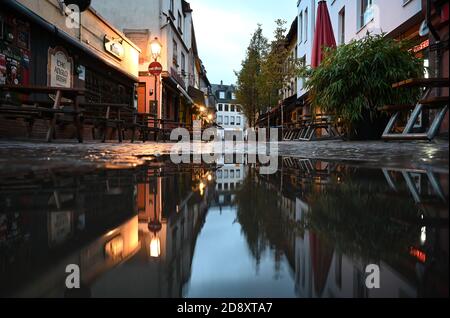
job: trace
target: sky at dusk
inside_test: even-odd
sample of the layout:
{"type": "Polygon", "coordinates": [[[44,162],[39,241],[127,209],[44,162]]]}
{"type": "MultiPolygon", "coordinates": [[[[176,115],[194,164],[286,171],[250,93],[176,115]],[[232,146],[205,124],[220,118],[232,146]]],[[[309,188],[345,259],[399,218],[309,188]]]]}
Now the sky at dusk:
{"type": "Polygon", "coordinates": [[[258,23],[262,23],[265,36],[271,39],[275,25],[274,21],[278,18],[288,21],[287,26],[288,28],[296,16],[297,8],[297,0],[190,0],[193,11],[194,24],[200,57],[203,61],[207,70],[209,79],[213,85],[223,80],[225,84],[233,84],[237,81],[233,71],[240,69],[241,62],[245,56],[245,52],[251,36],[257,27],[258,23]]]}

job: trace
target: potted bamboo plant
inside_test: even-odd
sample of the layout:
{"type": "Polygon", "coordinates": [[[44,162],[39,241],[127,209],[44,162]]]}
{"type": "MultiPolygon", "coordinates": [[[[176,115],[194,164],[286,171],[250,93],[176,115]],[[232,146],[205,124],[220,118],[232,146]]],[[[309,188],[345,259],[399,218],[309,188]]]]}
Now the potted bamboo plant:
{"type": "Polygon", "coordinates": [[[410,78],[422,77],[424,73],[423,61],[415,56],[407,49],[409,44],[404,41],[399,41],[387,37],[383,34],[379,35],[368,34],[362,39],[353,41],[333,49],[326,49],[324,60],[317,69],[304,69],[300,72],[302,77],[307,77],[306,86],[309,91],[309,97],[312,108],[334,114],[343,123],[349,139],[356,140],[367,140],[380,139],[387,122],[387,114],[380,113],[377,109],[387,104],[413,104],[418,100],[420,90],[394,90],[391,84],[410,78]]]}

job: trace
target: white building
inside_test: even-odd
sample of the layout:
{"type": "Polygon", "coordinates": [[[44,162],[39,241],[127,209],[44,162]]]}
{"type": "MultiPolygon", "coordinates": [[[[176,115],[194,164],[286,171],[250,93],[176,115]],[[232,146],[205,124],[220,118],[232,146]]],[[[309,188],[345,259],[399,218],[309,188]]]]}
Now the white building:
{"type": "MultiPolygon", "coordinates": [[[[419,27],[423,20],[422,13],[422,0],[328,0],[327,4],[333,28],[336,41],[338,45],[351,42],[350,41],[364,37],[369,32],[376,34],[386,33],[389,36],[397,38],[406,38],[414,40],[416,45],[423,50],[427,47],[423,43],[427,39],[418,36],[419,27]]],[[[322,0],[298,0],[297,6],[298,10],[298,57],[304,61],[307,65],[311,65],[313,41],[315,29],[318,3],[322,0]]],[[[303,79],[299,79],[297,94],[299,98],[303,97],[306,93],[303,79]]]]}
{"type": "Polygon", "coordinates": [[[219,137],[223,139],[226,133],[232,133],[238,136],[244,136],[247,123],[246,118],[242,111],[241,105],[237,104],[236,93],[235,95],[236,89],[233,85],[224,85],[222,81],[221,84],[213,84],[212,87],[213,93],[217,99],[216,110],[216,123],[224,129],[219,129],[219,137]]]}
{"type": "Polygon", "coordinates": [[[196,103],[188,92],[192,91],[207,95],[207,88],[201,86],[201,77],[206,74],[198,56],[193,19],[193,11],[189,3],[184,0],[160,0],[156,1],[140,0],[127,1],[119,0],[92,0],[92,7],[118,27],[141,48],[138,96],[140,112],[156,113],[156,109],[151,109],[153,101],[158,100],[157,111],[159,117],[182,123],[192,123],[193,109],[196,103]],[[162,65],[163,70],[162,79],[155,84],[155,77],[149,75],[148,66],[154,59],[151,53],[151,43],[156,37],[162,45],[162,51],[158,60],[162,65]]]}
{"type": "MultiPolygon", "coordinates": [[[[216,172],[215,181],[216,179],[216,191],[218,195],[217,200],[217,205],[222,207],[231,206],[235,203],[235,191],[239,190],[245,179],[247,175],[247,171],[244,164],[230,164],[226,163],[226,159],[223,155],[216,163],[221,167],[216,172]]],[[[245,162],[245,156],[241,154],[239,161],[243,163],[245,162]]]]}

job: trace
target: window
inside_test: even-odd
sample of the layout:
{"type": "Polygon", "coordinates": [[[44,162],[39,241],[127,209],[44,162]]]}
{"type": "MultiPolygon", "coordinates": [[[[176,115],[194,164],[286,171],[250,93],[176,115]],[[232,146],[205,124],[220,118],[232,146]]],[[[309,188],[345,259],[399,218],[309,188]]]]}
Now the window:
{"type": "Polygon", "coordinates": [[[301,43],[303,40],[303,12],[301,12],[299,16],[299,42],[301,43]]]}
{"type": "Polygon", "coordinates": [[[183,25],[182,20],[182,16],[180,12],[178,12],[178,29],[180,33],[183,33],[183,29],[182,27],[183,25]]]}
{"type": "Polygon", "coordinates": [[[223,122],[223,116],[219,115],[218,118],[218,124],[222,124],[223,122]]]}
{"type": "Polygon", "coordinates": [[[223,117],[225,118],[224,124],[227,125],[229,125],[229,117],[227,116],[223,117]]]}
{"type": "Polygon", "coordinates": [[[235,112],[235,105],[231,105],[231,112],[235,112]]]}
{"type": "Polygon", "coordinates": [[[229,177],[229,171],[228,170],[224,170],[224,179],[228,179],[229,177]]]}
{"type": "Polygon", "coordinates": [[[218,179],[222,179],[222,175],[223,175],[221,170],[220,169],[217,173],[217,177],[218,179]]]}
{"type": "Polygon", "coordinates": [[[237,116],[236,121],[236,125],[240,126],[241,124],[241,117],[239,116],[237,116]]]}
{"type": "Polygon", "coordinates": [[[218,111],[223,111],[223,104],[218,104],[218,111]]]}
{"type": "Polygon", "coordinates": [[[228,112],[229,110],[229,105],[227,104],[225,104],[225,111],[228,112]]]}
{"type": "Polygon", "coordinates": [[[220,91],[219,94],[219,98],[221,99],[225,99],[225,92],[224,91],[220,91]]]}
{"type": "Polygon", "coordinates": [[[235,125],[235,116],[231,116],[230,125],[235,125]]]}
{"type": "Polygon", "coordinates": [[[308,12],[308,8],[306,8],[304,14],[305,24],[305,28],[304,41],[306,42],[308,39],[308,26],[309,28],[308,23],[309,23],[308,18],[309,20],[308,12]]]}
{"type": "Polygon", "coordinates": [[[359,28],[362,28],[372,20],[374,16],[373,5],[373,0],[359,0],[359,7],[360,21],[359,28]]]}
{"type": "Polygon", "coordinates": [[[178,49],[177,45],[178,46],[176,41],[174,39],[173,44],[173,63],[178,69],[178,49]]]}
{"type": "Polygon", "coordinates": [[[185,54],[182,51],[181,56],[181,71],[183,76],[185,76],[186,66],[185,54]]]}
{"type": "Polygon", "coordinates": [[[235,177],[235,172],[236,171],[232,170],[230,172],[230,178],[234,179],[235,177]]]}
{"type": "Polygon", "coordinates": [[[238,105],[236,105],[236,111],[240,113],[241,111],[241,107],[238,105]]]}
{"type": "Polygon", "coordinates": [[[240,170],[236,170],[236,178],[240,178],[241,176],[241,171],[240,170]]]}
{"type": "Polygon", "coordinates": [[[234,93],[232,93],[232,99],[235,100],[236,100],[236,94],[234,93]]]}
{"type": "Polygon", "coordinates": [[[345,44],[345,6],[339,13],[339,28],[338,32],[339,32],[338,44],[345,44]]]}

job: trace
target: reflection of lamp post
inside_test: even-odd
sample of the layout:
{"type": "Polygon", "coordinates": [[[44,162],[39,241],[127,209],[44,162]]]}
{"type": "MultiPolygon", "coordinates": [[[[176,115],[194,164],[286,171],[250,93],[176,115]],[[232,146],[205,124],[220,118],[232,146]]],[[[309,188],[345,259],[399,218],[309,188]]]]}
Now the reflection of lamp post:
{"type": "Polygon", "coordinates": [[[162,230],[162,225],[157,215],[156,201],[157,197],[156,189],[155,188],[154,195],[154,204],[153,202],[154,210],[154,218],[149,222],[148,227],[149,231],[153,234],[154,238],[153,236],[150,243],[150,256],[154,258],[156,258],[160,257],[161,253],[161,247],[160,240],[157,234],[162,230]]]}
{"type": "Polygon", "coordinates": [[[162,66],[157,61],[160,56],[161,56],[162,46],[161,42],[159,41],[157,37],[156,36],[152,42],[151,40],[150,47],[152,56],[154,60],[154,62],[150,64],[150,69],[151,67],[150,73],[154,75],[155,81],[154,98],[155,104],[156,108],[158,104],[157,99],[157,88],[158,78],[161,73],[162,69],[162,66]]]}

